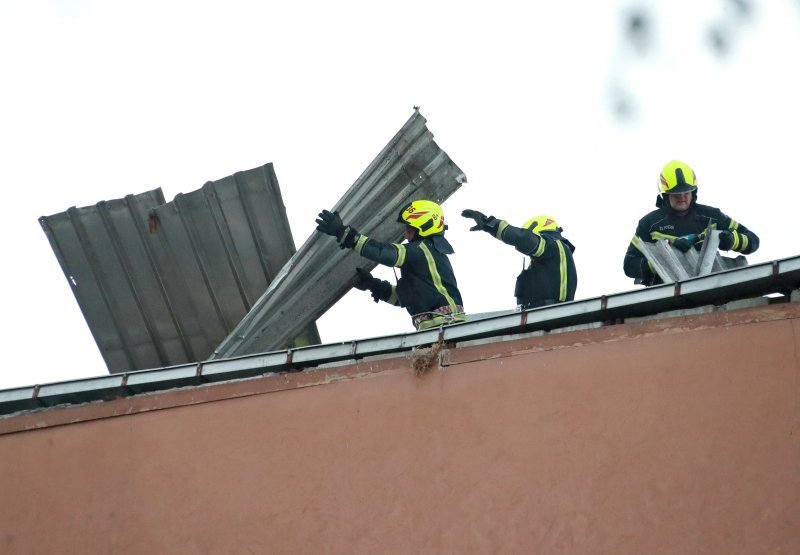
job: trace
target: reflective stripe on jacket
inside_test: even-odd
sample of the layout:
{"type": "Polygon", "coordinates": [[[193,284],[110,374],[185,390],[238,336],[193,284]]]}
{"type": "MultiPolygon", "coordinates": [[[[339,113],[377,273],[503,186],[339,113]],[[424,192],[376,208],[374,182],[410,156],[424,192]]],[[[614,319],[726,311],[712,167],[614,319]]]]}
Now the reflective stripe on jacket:
{"type": "Polygon", "coordinates": [[[442,307],[447,307],[454,313],[458,312],[457,307],[463,304],[454,273],[447,255],[441,251],[452,251],[445,239],[439,236],[415,239],[405,244],[383,243],[362,235],[356,241],[354,249],[358,254],[383,265],[399,268],[401,275],[395,289],[398,304],[406,309],[412,317],[418,314],[434,311],[442,307]]]}
{"type": "Polygon", "coordinates": [[[574,246],[557,231],[548,231],[537,233],[510,225],[501,220],[496,237],[505,243],[513,246],[520,252],[530,257],[530,266],[519,274],[516,281],[515,294],[518,304],[525,308],[531,308],[543,305],[574,300],[577,284],[577,272],[573,256],[574,246]]]}

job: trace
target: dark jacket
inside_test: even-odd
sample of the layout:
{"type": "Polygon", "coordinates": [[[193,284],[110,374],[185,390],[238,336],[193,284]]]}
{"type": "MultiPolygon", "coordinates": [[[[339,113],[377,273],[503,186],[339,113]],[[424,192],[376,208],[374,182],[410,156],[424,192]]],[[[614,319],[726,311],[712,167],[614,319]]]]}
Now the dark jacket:
{"type": "Polygon", "coordinates": [[[557,231],[546,231],[539,233],[512,226],[502,219],[497,226],[495,237],[507,244],[514,246],[518,251],[530,257],[530,265],[519,274],[516,281],[515,294],[518,304],[524,309],[537,307],[555,303],[574,300],[577,284],[577,273],[573,255],[575,247],[557,231]]]}
{"type": "Polygon", "coordinates": [[[406,308],[411,317],[447,306],[453,314],[463,312],[462,298],[457,286],[453,270],[447,255],[453,253],[452,247],[441,233],[424,239],[419,237],[405,244],[383,243],[362,235],[357,238],[353,249],[362,256],[383,265],[400,268],[401,275],[396,287],[385,281],[379,297],[383,301],[406,308]]]}
{"type": "Polygon", "coordinates": [[[732,250],[748,255],[759,248],[759,239],[757,235],[716,208],[694,202],[685,216],[679,216],[659,198],[656,203],[659,208],[644,216],[639,222],[634,236],[627,250],[624,260],[624,271],[627,276],[635,279],[635,283],[649,286],[663,283],[657,274],[651,270],[645,257],[637,246],[641,241],[654,243],[661,239],[673,239],[684,236],[703,233],[711,223],[712,229],[731,231],[734,237],[732,250]]]}

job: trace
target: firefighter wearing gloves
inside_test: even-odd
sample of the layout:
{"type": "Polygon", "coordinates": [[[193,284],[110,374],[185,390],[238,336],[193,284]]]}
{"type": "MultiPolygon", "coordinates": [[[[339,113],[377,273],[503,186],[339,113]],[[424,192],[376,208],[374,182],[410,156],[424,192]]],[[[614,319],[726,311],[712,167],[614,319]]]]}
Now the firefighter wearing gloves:
{"type": "Polygon", "coordinates": [[[527,221],[521,228],[510,225],[507,222],[474,210],[463,210],[462,216],[475,221],[475,225],[469,229],[475,231],[483,230],[499,240],[514,247],[523,254],[530,257],[530,265],[520,273],[516,281],[515,295],[519,309],[528,309],[561,302],[573,301],[577,285],[577,272],[573,257],[575,247],[561,235],[562,230],[553,218],[545,215],[537,216],[527,221]]]}
{"type": "Polygon", "coordinates": [[[451,245],[444,237],[445,225],[441,206],[429,200],[416,200],[403,207],[398,216],[398,222],[406,224],[405,244],[385,243],[372,239],[343,223],[337,212],[323,210],[316,221],[318,231],[336,238],[341,248],[353,249],[357,254],[383,265],[400,269],[401,276],[396,286],[372,276],[360,268],[356,288],[370,291],[374,300],[406,308],[416,329],[421,330],[467,320],[462,305],[462,300],[448,256],[454,252],[451,245]]]}
{"type": "Polygon", "coordinates": [[[644,216],[639,222],[634,236],[624,257],[624,273],[634,279],[635,283],[647,286],[663,283],[639,248],[642,242],[654,243],[662,239],[667,239],[673,247],[685,252],[692,248],[701,249],[707,227],[721,231],[719,238],[719,250],[730,250],[749,255],[759,248],[759,237],[743,225],[727,216],[717,208],[697,203],[697,180],[694,170],[684,162],[673,160],[666,164],[661,171],[658,184],[659,192],[656,202],[657,209],[644,216]]]}

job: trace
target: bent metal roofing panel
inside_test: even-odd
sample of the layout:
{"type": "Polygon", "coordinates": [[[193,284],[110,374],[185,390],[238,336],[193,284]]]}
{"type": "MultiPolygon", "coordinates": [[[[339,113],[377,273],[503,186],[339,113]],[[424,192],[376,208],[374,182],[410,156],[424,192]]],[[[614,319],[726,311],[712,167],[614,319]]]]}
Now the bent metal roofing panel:
{"type": "MultiPolygon", "coordinates": [[[[332,209],[338,211],[344,221],[366,235],[383,242],[400,242],[405,226],[395,220],[400,209],[412,200],[427,199],[441,203],[451,196],[466,180],[464,173],[433,140],[433,134],[426,128],[426,120],[415,108],[415,112],[332,209]]],[[[314,232],[285,266],[264,294],[234,330],[217,348],[212,358],[224,358],[279,349],[309,322],[313,322],[341,298],[356,283],[356,266],[371,270],[376,263],[360,257],[352,251],[339,249],[333,238],[314,232]]]]}
{"type": "MultiPolygon", "coordinates": [[[[269,164],[205,184],[200,190],[178,195],[167,204],[160,189],[107,201],[40,218],[40,222],[105,361],[111,373],[184,364],[205,360],[251,308],[296,250],[273,166],[269,164]]],[[[282,347],[320,342],[313,321],[305,323],[282,347]]]]}

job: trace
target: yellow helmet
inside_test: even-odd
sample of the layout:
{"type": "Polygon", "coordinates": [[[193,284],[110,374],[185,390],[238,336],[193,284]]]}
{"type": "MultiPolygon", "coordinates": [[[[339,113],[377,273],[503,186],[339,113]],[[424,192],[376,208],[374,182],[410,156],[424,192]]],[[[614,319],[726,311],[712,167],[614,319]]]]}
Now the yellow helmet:
{"type": "Polygon", "coordinates": [[[666,164],[661,171],[659,183],[659,190],[661,194],[674,194],[688,192],[693,192],[697,190],[697,182],[695,173],[689,165],[676,159],[666,164]]]}
{"type": "Polygon", "coordinates": [[[540,215],[532,218],[525,222],[522,227],[535,233],[538,233],[546,231],[558,231],[559,227],[555,219],[550,216],[544,215],[540,215]]]}
{"type": "Polygon", "coordinates": [[[420,236],[424,237],[429,236],[443,232],[446,228],[444,222],[444,218],[442,209],[440,205],[431,201],[425,200],[416,200],[404,207],[401,211],[398,217],[398,222],[404,223],[409,226],[416,228],[420,236]]]}

